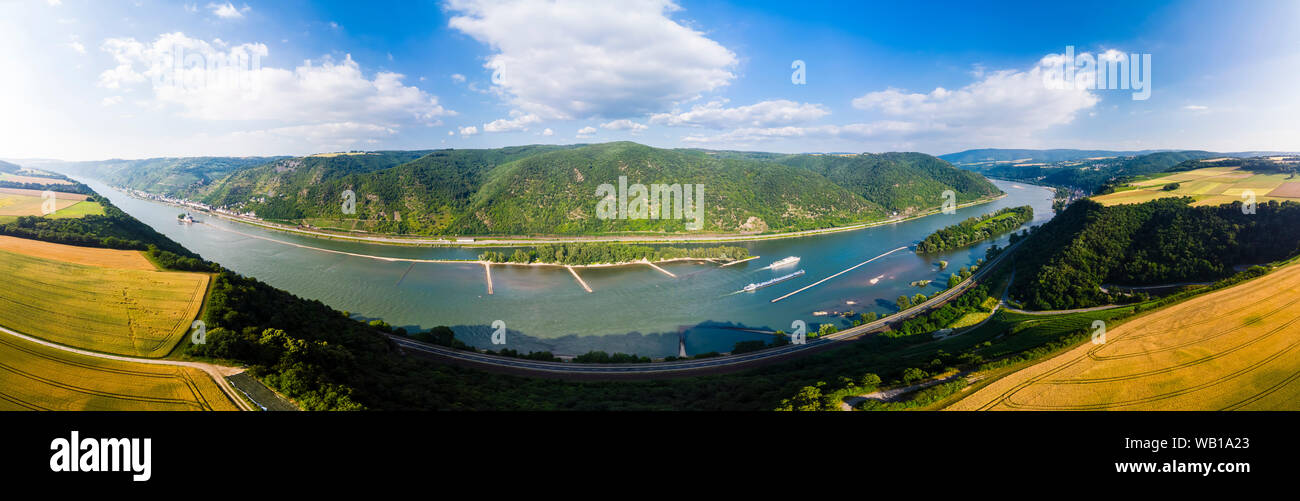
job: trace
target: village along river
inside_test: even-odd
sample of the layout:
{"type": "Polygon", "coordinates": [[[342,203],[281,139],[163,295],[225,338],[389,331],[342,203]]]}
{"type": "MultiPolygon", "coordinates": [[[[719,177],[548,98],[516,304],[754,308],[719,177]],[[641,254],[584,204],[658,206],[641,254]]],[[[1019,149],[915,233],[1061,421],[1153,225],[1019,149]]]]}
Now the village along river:
{"type": "Polygon", "coordinates": [[[955,215],[938,214],[910,221],[845,232],[797,238],[720,244],[743,246],[760,259],[725,267],[709,263],[667,263],[660,266],[676,275],[676,279],[644,265],[577,269],[593,292],[588,294],[563,267],[492,266],[493,294],[488,294],[483,265],[468,263],[420,263],[385,261],[313,249],[406,259],[476,259],[482,248],[396,246],[320,239],[260,228],[200,213],[201,224],[178,224],[179,207],[133,198],[94,179],[79,179],[128,213],[209,260],[302,297],[318,300],[361,319],[381,319],[396,327],[425,330],[440,325],[452,326],[457,338],[477,347],[574,355],[596,350],[660,357],[678,354],[678,337],[684,335],[687,354],[730,351],[737,341],[772,338],[746,329],[789,332],[795,319],[806,322],[810,332],[826,321],[845,329],[851,320],[832,316],[813,316],[817,311],[895,312],[898,295],[933,294],[946,286],[948,276],[982,258],[990,244],[1006,245],[1008,236],[939,255],[917,256],[910,248],[890,254],[773,304],[773,300],[901,246],[912,246],[939,228],[1006,207],[1033,205],[1036,225],[1052,218],[1052,189],[1024,183],[992,181],[1009,196],[990,203],[959,209],[955,215]],[[782,276],[801,269],[806,273],[753,292],[740,292],[746,285],[782,276]],[[492,325],[499,319],[507,328],[506,345],[491,345],[492,325]],[[759,269],[788,255],[801,257],[799,264],[774,270],[759,269]],[[934,280],[922,289],[909,285],[917,280],[934,280]],[[939,271],[936,261],[948,260],[947,270],[939,271]]]}

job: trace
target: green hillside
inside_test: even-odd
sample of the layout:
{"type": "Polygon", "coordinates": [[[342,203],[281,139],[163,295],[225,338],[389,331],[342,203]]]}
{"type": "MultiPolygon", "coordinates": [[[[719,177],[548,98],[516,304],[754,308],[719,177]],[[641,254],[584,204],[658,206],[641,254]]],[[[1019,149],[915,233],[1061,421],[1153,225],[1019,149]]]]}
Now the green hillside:
{"type": "Polygon", "coordinates": [[[1038,309],[1071,309],[1109,304],[1118,300],[1099,289],[1100,284],[1142,286],[1218,280],[1232,275],[1235,266],[1266,263],[1290,257],[1300,251],[1300,204],[1270,202],[1258,205],[1256,214],[1244,214],[1240,204],[1192,207],[1190,198],[1169,198],[1138,204],[1105,206],[1088,199],[1080,200],[1045,224],[1036,228],[1018,251],[1013,296],[1024,301],[1027,307],[1038,309]]]}
{"type": "Polygon", "coordinates": [[[775,161],[779,163],[811,170],[863,197],[880,205],[889,210],[907,214],[916,210],[942,206],[944,190],[954,190],[959,203],[999,194],[999,190],[980,175],[954,168],[948,163],[935,157],[919,153],[885,153],[849,155],[792,155],[775,161]]]}
{"type": "Polygon", "coordinates": [[[199,200],[213,206],[257,214],[260,218],[301,223],[324,229],[415,235],[553,235],[710,232],[717,233],[758,233],[817,229],[878,220],[940,207],[944,190],[954,190],[960,203],[1000,193],[991,183],[974,173],[958,170],[940,159],[917,153],[842,155],[796,155],[653,148],[627,141],[593,145],[537,145],[475,150],[390,151],[270,159],[256,165],[254,159],[190,159],[102,165],[92,171],[113,183],[147,191],[199,200]],[[704,185],[704,209],[694,230],[695,213],[668,219],[601,218],[596,214],[601,184],[618,186],[620,176],[629,184],[704,185]],[[348,189],[356,194],[355,214],[344,214],[343,195],[348,189]]]}

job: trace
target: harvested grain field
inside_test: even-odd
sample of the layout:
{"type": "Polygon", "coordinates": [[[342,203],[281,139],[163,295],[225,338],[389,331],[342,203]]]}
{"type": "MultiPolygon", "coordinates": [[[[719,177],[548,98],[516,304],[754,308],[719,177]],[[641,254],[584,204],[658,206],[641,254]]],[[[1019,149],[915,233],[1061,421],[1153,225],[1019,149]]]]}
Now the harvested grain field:
{"type": "Polygon", "coordinates": [[[72,183],[65,179],[6,173],[0,173],[0,181],[29,184],[39,184],[50,185],[54,184],[65,185],[71,185],[72,183]]]}
{"type": "MultiPolygon", "coordinates": [[[[43,199],[37,191],[35,196],[15,193],[6,193],[0,190],[0,216],[43,216],[43,199]]],[[[82,198],[74,199],[56,197],[54,208],[56,212],[67,208],[85,200],[85,196],[77,195],[82,198]]],[[[12,190],[16,191],[32,191],[30,190],[12,190]]]]}
{"type": "Polygon", "coordinates": [[[74,246],[0,235],[0,250],[36,257],[100,267],[151,271],[158,269],[146,259],[140,251],[117,250],[74,246]]]}
{"type": "Polygon", "coordinates": [[[109,360],[64,351],[0,334],[0,411],[21,410],[148,411],[213,410],[239,410],[208,374],[198,368],[109,360]]]}
{"type": "Polygon", "coordinates": [[[1300,265],[1291,265],[1266,276],[1137,317],[1109,331],[1103,345],[1089,343],[995,381],[947,408],[956,410],[1300,410],[1300,265]]]}
{"type": "Polygon", "coordinates": [[[1213,167],[1164,175],[1131,183],[1130,187],[1137,188],[1091,197],[1104,205],[1135,204],[1163,198],[1178,197],[1191,197],[1195,199],[1194,206],[1220,205],[1244,201],[1243,194],[1249,192],[1254,194],[1256,202],[1300,200],[1300,187],[1293,188],[1287,185],[1300,185],[1295,182],[1288,182],[1289,174],[1258,174],[1233,167],[1213,167]],[[1162,188],[1173,183],[1179,183],[1178,189],[1166,191],[1162,188]]]}
{"type": "Polygon", "coordinates": [[[59,261],[0,250],[0,275],[5,277],[0,288],[0,326],[63,345],[106,353],[142,357],[164,357],[181,340],[199,313],[209,280],[207,274],[118,269],[59,261]]]}

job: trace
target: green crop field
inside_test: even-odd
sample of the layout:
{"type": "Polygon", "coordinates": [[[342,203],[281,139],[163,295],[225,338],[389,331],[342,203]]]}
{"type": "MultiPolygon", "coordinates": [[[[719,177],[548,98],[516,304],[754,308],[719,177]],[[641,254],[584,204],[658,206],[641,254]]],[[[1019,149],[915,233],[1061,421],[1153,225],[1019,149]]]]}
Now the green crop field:
{"type": "Polygon", "coordinates": [[[0,276],[4,277],[5,287],[0,288],[0,325],[25,334],[72,347],[126,356],[165,357],[189,329],[202,304],[209,278],[206,274],[119,269],[64,262],[0,250],[0,276]]]}
{"type": "Polygon", "coordinates": [[[108,360],[67,352],[6,335],[0,335],[0,411],[25,410],[146,411],[215,410],[238,410],[206,373],[196,368],[108,360]]]}
{"type": "Polygon", "coordinates": [[[81,201],[61,209],[45,217],[54,218],[77,218],[89,215],[105,215],[103,206],[96,202],[88,201],[81,201]]]}

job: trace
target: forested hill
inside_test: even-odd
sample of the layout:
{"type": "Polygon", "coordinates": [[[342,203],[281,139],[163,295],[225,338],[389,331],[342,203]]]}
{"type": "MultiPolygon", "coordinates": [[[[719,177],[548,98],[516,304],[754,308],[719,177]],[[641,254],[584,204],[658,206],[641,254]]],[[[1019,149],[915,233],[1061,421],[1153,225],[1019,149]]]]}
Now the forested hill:
{"type": "Polygon", "coordinates": [[[1034,231],[1017,252],[1015,281],[1011,294],[1032,309],[1071,309],[1107,304],[1115,300],[1098,288],[1100,284],[1155,285],[1217,280],[1231,275],[1237,265],[1266,263],[1287,258],[1300,252],[1300,204],[1270,202],[1258,205],[1256,214],[1244,214],[1240,203],[1213,207],[1190,207],[1191,198],[1171,198],[1142,203],[1106,207],[1088,199],[1080,200],[1034,231]]]}
{"type": "Polygon", "coordinates": [[[1167,151],[1134,156],[1095,158],[1085,160],[1033,165],[1005,164],[978,167],[971,169],[991,177],[1018,180],[1056,186],[1074,187],[1092,193],[1127,177],[1147,175],[1166,171],[1184,162],[1215,157],[1221,154],[1204,151],[1167,151]]]}
{"type": "Polygon", "coordinates": [[[952,188],[961,202],[1000,193],[979,175],[961,171],[936,158],[914,153],[871,155],[729,155],[706,151],[658,149],[626,141],[594,145],[554,146],[533,145],[485,150],[435,150],[403,162],[392,152],[374,157],[363,155],[283,159],[255,168],[237,171],[208,192],[203,201],[215,206],[254,212],[265,219],[304,220],[315,225],[388,233],[434,235],[589,234],[635,232],[685,232],[694,219],[598,219],[596,189],[603,184],[618,185],[620,175],[630,184],[704,185],[705,203],[700,232],[753,233],[815,229],[888,218],[895,211],[905,214],[942,205],[942,192],[952,188]],[[356,215],[343,214],[342,195],[348,189],[357,194],[356,215]]]}
{"type": "Polygon", "coordinates": [[[89,162],[76,162],[60,164],[56,167],[64,172],[96,178],[109,184],[168,196],[198,199],[217,182],[234,172],[268,163],[282,157],[165,157],[134,160],[113,160],[89,162]]]}
{"type": "Polygon", "coordinates": [[[795,155],[777,159],[777,163],[808,169],[821,175],[859,195],[890,210],[903,213],[941,206],[943,199],[943,192],[952,189],[959,203],[999,194],[999,190],[979,174],[954,168],[947,162],[932,156],[919,153],[883,153],[850,155],[795,155]]]}
{"type": "Polygon", "coordinates": [[[0,172],[10,173],[14,173],[18,172],[21,168],[21,166],[11,163],[0,160],[0,172]]]}
{"type": "Polygon", "coordinates": [[[1132,151],[1058,149],[975,149],[946,154],[937,157],[957,165],[1022,161],[1051,163],[1051,162],[1074,161],[1099,157],[1138,156],[1153,152],[1152,150],[1132,151]]]}

